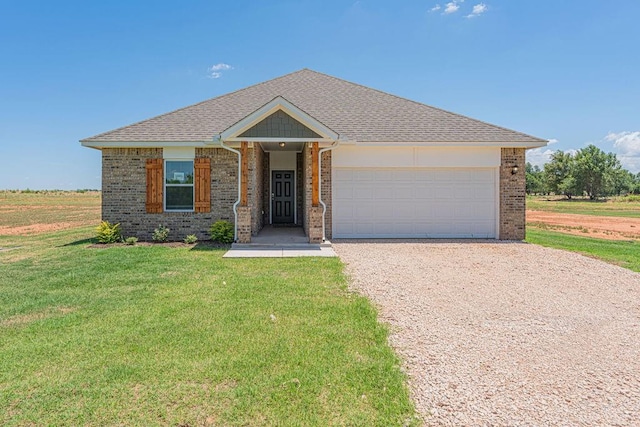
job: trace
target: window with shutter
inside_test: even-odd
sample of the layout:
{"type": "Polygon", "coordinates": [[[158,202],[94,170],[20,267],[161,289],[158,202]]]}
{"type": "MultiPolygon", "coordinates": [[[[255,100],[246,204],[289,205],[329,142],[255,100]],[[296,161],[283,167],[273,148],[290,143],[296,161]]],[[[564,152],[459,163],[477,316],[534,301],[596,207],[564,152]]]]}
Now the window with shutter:
{"type": "Polygon", "coordinates": [[[194,211],[194,160],[165,160],[165,211],[194,211]]]}

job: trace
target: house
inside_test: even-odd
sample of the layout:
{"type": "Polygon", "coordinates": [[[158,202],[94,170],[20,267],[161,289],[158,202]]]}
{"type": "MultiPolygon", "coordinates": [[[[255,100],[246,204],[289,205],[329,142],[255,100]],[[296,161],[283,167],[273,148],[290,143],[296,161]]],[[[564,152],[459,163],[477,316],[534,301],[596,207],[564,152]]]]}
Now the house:
{"type": "Polygon", "coordinates": [[[545,140],[486,123],[306,69],[80,141],[83,146],[102,150],[102,219],[120,223],[124,234],[148,240],[159,223],[169,227],[176,241],[191,233],[205,239],[211,223],[223,218],[235,224],[236,242],[247,243],[267,225],[302,226],[311,244],[332,238],[468,238],[523,239],[525,235],[525,149],[547,145],[545,140]]]}

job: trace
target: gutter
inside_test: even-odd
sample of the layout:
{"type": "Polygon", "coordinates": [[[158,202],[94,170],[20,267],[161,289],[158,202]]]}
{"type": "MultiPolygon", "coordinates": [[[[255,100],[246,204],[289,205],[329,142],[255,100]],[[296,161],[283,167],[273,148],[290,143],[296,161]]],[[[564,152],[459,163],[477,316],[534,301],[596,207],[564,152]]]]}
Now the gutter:
{"type": "Polygon", "coordinates": [[[234,242],[237,241],[237,229],[238,217],[237,208],[240,202],[241,198],[241,178],[242,156],[240,151],[232,148],[226,145],[225,144],[220,135],[214,137],[214,141],[218,141],[222,148],[237,154],[238,158],[238,197],[236,201],[233,205],[234,219],[234,242]]]}
{"type": "Polygon", "coordinates": [[[322,217],[322,242],[326,241],[325,228],[325,224],[326,204],[323,202],[322,197],[321,187],[322,183],[322,155],[324,152],[332,150],[336,148],[340,145],[339,139],[336,139],[331,146],[324,148],[319,150],[318,169],[319,169],[318,174],[319,196],[319,201],[323,208],[322,217]]]}

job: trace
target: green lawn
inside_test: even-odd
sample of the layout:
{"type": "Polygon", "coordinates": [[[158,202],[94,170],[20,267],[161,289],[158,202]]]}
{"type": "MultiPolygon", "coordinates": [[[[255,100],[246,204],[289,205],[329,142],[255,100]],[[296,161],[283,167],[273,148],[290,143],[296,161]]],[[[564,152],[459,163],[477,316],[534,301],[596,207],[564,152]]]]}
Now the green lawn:
{"type": "Polygon", "coordinates": [[[640,272],[640,242],[636,241],[620,241],[599,239],[577,236],[549,231],[529,226],[527,229],[527,242],[555,248],[577,252],[614,264],[616,264],[634,271],[640,272]]]}
{"type": "Polygon", "coordinates": [[[341,262],[337,258],[221,259],[224,250],[201,245],[193,247],[130,246],[87,248],[93,229],[88,227],[29,237],[0,236],[0,305],[0,425],[190,425],[338,425],[387,426],[417,423],[399,362],[387,343],[387,329],[376,321],[376,311],[366,299],[348,291],[341,262]]]}
{"type": "Polygon", "coordinates": [[[569,200],[562,196],[526,196],[527,209],[542,211],[562,213],[602,216],[625,217],[640,218],[640,197],[634,196],[612,198],[607,200],[599,200],[593,201],[582,198],[569,200]]]}

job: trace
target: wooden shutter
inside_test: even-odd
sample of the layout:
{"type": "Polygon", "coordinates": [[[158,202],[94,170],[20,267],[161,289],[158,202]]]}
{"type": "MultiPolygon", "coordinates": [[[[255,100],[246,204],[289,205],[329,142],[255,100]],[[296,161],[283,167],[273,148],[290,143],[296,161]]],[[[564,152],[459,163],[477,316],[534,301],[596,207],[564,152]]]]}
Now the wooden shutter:
{"type": "Polygon", "coordinates": [[[195,176],[195,212],[203,213],[210,212],[211,208],[211,158],[197,158],[194,160],[195,176]]]}
{"type": "Polygon", "coordinates": [[[163,213],[163,159],[146,159],[146,213],[163,213]]]}

